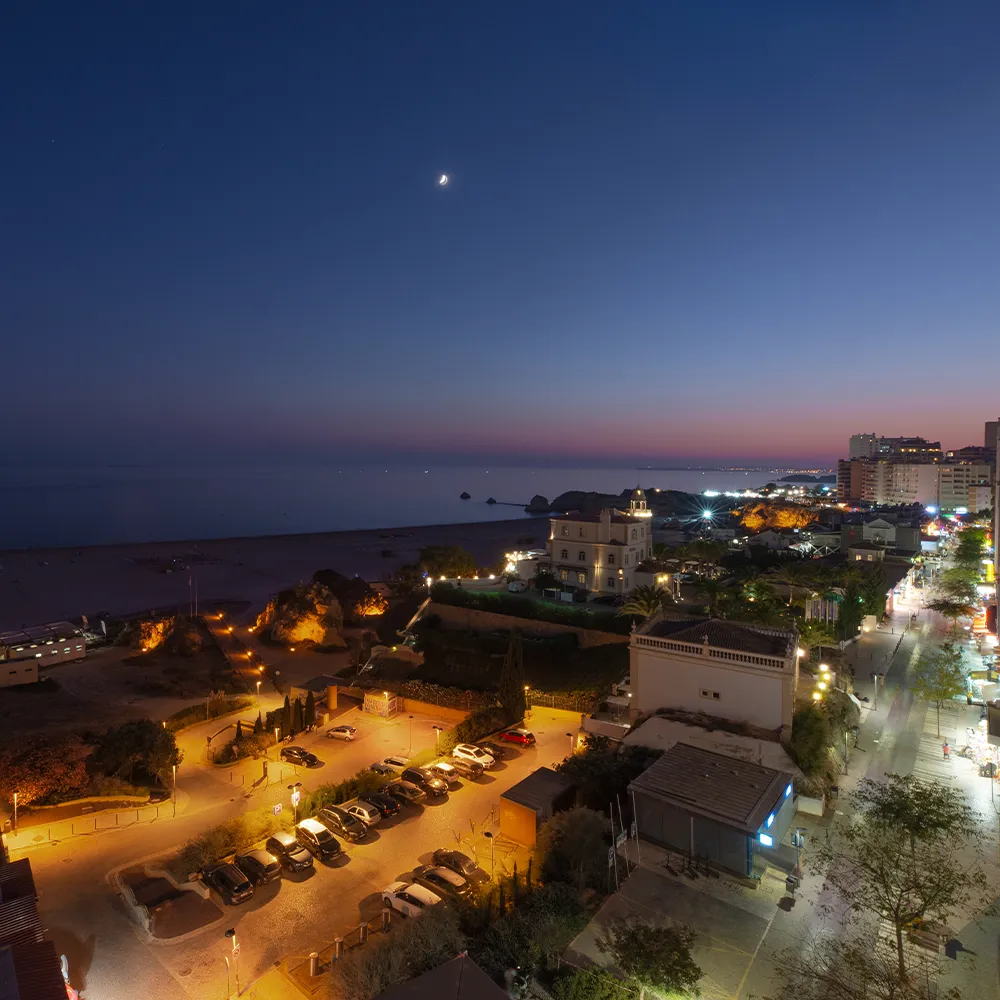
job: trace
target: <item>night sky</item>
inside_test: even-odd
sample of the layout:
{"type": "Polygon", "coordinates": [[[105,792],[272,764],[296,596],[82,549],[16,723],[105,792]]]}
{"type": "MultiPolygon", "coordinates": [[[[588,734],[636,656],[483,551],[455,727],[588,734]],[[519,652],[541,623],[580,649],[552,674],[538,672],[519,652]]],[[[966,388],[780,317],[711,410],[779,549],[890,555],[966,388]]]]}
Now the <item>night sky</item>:
{"type": "Polygon", "coordinates": [[[625,461],[691,456],[835,459],[853,431],[924,434],[950,447],[982,442],[982,420],[997,416],[1000,236],[1000,7],[992,3],[434,3],[95,3],[27,3],[7,10],[0,35],[0,321],[4,366],[3,453],[11,460],[97,455],[121,462],[155,456],[320,458],[353,454],[625,461]]]}

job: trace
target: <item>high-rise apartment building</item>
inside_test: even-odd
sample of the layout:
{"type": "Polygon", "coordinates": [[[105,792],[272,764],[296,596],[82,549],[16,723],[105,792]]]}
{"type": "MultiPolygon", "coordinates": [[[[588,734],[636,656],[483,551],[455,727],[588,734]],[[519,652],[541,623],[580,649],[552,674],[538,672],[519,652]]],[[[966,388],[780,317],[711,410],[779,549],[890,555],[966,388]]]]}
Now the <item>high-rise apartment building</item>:
{"type": "Polygon", "coordinates": [[[1000,434],[1000,419],[996,420],[985,422],[984,447],[996,451],[998,444],[998,434],[1000,434]]]}
{"type": "Polygon", "coordinates": [[[906,463],[881,459],[861,462],[861,499],[866,502],[888,506],[918,504],[929,506],[938,505],[939,483],[939,468],[935,462],[906,463]]]}
{"type": "Polygon", "coordinates": [[[939,468],[939,506],[942,512],[950,513],[963,508],[968,511],[978,511],[984,487],[988,494],[993,482],[993,465],[983,462],[956,462],[942,464],[939,468]]]}
{"type": "Polygon", "coordinates": [[[873,433],[859,433],[851,436],[849,455],[850,459],[869,458],[876,455],[879,437],[873,433]]]}

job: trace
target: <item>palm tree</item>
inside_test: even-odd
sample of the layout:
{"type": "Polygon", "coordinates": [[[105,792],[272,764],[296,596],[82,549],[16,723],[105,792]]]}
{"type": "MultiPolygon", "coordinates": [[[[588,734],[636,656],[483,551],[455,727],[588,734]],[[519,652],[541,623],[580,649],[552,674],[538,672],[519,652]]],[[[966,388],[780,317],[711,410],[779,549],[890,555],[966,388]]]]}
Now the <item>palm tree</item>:
{"type": "Polygon", "coordinates": [[[665,587],[657,585],[639,585],[632,590],[618,612],[620,616],[634,616],[641,617],[645,620],[651,617],[661,610],[665,604],[672,602],[672,597],[665,587]]]}
{"type": "Polygon", "coordinates": [[[837,645],[837,639],[833,628],[828,622],[816,619],[808,619],[798,624],[798,631],[799,645],[808,653],[815,649],[826,646],[831,647],[837,645]]]}
{"type": "Polygon", "coordinates": [[[726,593],[728,589],[720,582],[712,579],[704,578],[698,581],[696,585],[696,594],[707,598],[707,608],[710,614],[714,616],[718,611],[720,601],[726,593]]]}
{"type": "Polygon", "coordinates": [[[788,587],[788,606],[792,605],[795,594],[795,590],[807,587],[813,581],[814,573],[803,561],[789,561],[775,569],[770,575],[773,580],[788,587]]]}

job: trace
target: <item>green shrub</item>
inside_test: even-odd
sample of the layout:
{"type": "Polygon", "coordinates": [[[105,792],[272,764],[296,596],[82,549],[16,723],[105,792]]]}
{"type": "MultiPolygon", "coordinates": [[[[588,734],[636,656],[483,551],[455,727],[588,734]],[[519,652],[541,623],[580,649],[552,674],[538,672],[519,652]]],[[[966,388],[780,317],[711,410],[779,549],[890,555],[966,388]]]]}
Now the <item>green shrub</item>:
{"type": "Polygon", "coordinates": [[[591,966],[583,969],[568,969],[555,980],[552,989],[552,996],[557,1000],[634,1000],[638,994],[631,988],[602,966],[591,966]]]}
{"type": "Polygon", "coordinates": [[[448,755],[458,743],[465,743],[474,742],[504,727],[510,723],[501,707],[498,706],[476,712],[469,716],[449,732],[443,733],[439,740],[439,753],[448,755]]]}
{"type": "Polygon", "coordinates": [[[582,891],[586,887],[599,890],[607,888],[607,839],[608,821],[602,814],[585,807],[578,807],[557,814],[545,823],[538,832],[533,858],[542,882],[564,882],[572,884],[582,891]]]}
{"type": "Polygon", "coordinates": [[[385,778],[368,769],[364,769],[338,783],[322,785],[313,790],[304,793],[300,805],[300,813],[303,817],[312,815],[320,809],[332,805],[340,805],[355,798],[381,790],[387,782],[385,778]]]}
{"type": "Polygon", "coordinates": [[[250,707],[254,704],[254,698],[247,696],[240,696],[228,697],[216,693],[209,699],[207,714],[205,705],[201,702],[179,711],[168,717],[166,721],[166,729],[172,732],[176,732],[187,727],[250,707]]]}
{"type": "Polygon", "coordinates": [[[251,847],[277,830],[291,825],[291,817],[284,814],[274,815],[269,805],[244,813],[208,830],[185,844],[171,864],[173,871],[182,879],[211,865],[221,861],[228,856],[251,847]]]}

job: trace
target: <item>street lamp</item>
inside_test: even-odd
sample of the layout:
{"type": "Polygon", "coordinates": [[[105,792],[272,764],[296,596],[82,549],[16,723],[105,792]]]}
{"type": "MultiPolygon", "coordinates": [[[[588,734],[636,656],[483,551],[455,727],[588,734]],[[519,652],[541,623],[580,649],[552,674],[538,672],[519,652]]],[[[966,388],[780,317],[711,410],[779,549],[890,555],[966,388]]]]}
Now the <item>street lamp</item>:
{"type": "Polygon", "coordinates": [[[409,715],[409,753],[412,754],[412,731],[413,715],[409,715]]]}
{"type": "Polygon", "coordinates": [[[525,717],[527,720],[530,716],[531,707],[530,698],[530,686],[527,684],[524,685],[525,709],[525,717]]]}
{"type": "Polygon", "coordinates": [[[575,743],[574,734],[570,732],[565,734],[570,740],[570,748],[569,752],[572,756],[575,747],[575,743]]]}
{"type": "Polygon", "coordinates": [[[492,832],[484,831],[484,836],[489,839],[491,850],[491,879],[494,878],[495,873],[494,858],[494,836],[492,832]]]}
{"type": "Polygon", "coordinates": [[[276,726],[274,731],[275,735],[276,745],[277,747],[280,743],[280,727],[276,726]]]}
{"type": "Polygon", "coordinates": [[[177,766],[175,763],[172,767],[172,790],[173,812],[173,816],[176,817],[176,778],[177,766]]]}
{"type": "MultiPolygon", "coordinates": [[[[225,930],[225,937],[231,939],[231,953],[232,961],[235,973],[236,985],[236,994],[238,998],[241,992],[239,980],[239,967],[238,962],[240,951],[240,946],[237,940],[235,928],[225,930]]],[[[229,956],[226,956],[227,968],[229,963],[229,956]]]]}
{"type": "Polygon", "coordinates": [[[260,690],[262,681],[259,678],[256,682],[257,699],[258,707],[260,709],[260,690]]]}
{"type": "Polygon", "coordinates": [[[13,794],[13,822],[14,832],[17,833],[17,821],[18,799],[18,792],[15,791],[13,794]]]}

